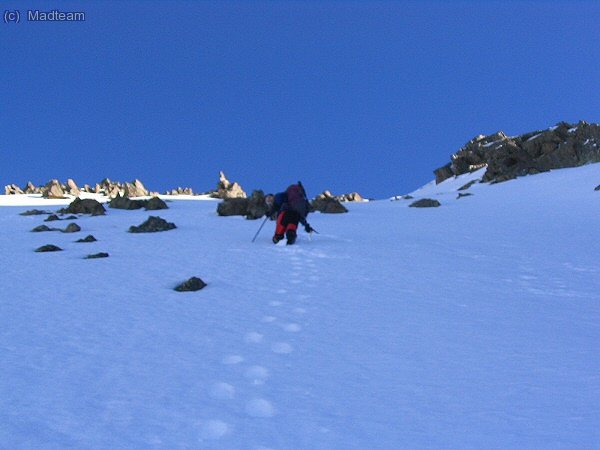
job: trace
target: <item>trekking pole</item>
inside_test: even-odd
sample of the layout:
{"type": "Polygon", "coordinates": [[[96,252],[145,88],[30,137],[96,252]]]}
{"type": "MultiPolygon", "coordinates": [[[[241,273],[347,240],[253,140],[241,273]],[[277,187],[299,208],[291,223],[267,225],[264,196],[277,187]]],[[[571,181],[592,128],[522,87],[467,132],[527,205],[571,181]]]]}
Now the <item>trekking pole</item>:
{"type": "Polygon", "coordinates": [[[264,220],[260,226],[253,239],[252,238],[252,243],[254,243],[259,234],[269,217],[267,215],[264,220]]]}

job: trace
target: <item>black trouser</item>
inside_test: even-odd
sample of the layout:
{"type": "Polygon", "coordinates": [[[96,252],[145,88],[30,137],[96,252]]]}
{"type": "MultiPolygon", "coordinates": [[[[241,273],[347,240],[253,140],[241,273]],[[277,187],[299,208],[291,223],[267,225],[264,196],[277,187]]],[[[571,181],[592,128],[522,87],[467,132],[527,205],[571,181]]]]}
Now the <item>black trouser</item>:
{"type": "Polygon", "coordinates": [[[289,233],[295,235],[300,219],[300,215],[296,212],[292,210],[284,210],[279,213],[277,220],[276,233],[275,231],[276,236],[283,237],[283,235],[289,233]]]}

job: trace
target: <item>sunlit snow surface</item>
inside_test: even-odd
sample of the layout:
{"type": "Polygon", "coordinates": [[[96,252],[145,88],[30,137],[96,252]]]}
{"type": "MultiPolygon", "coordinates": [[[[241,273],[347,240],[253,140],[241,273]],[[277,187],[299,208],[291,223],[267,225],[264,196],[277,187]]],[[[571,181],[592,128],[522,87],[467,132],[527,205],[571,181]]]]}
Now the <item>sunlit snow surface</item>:
{"type": "MultiPolygon", "coordinates": [[[[311,240],[302,232],[296,246],[271,245],[273,222],[268,223],[255,243],[250,242],[261,221],[217,217],[215,201],[172,201],[168,211],[128,211],[108,209],[106,217],[79,217],[80,233],[30,233],[46,216],[20,217],[19,213],[32,207],[55,211],[59,202],[0,195],[0,204],[24,204],[0,207],[1,282],[0,307],[0,447],[9,449],[110,448],[293,449],[600,448],[600,191],[600,164],[532,176],[494,185],[475,184],[468,191],[475,195],[456,200],[457,189],[469,180],[452,180],[411,193],[415,198],[432,197],[443,203],[440,208],[408,208],[409,200],[348,204],[348,215],[311,215],[308,220],[320,233],[311,240]],[[127,229],[144,221],[152,213],[177,224],[176,230],[152,234],[128,234],[127,229]],[[192,275],[202,278],[209,286],[196,293],[177,293],[172,288],[192,275]],[[64,252],[34,253],[43,244],[58,244],[64,252]],[[109,258],[84,261],[86,254],[108,252],[109,258]],[[73,241],[92,233],[99,242],[82,244],[73,241]]],[[[50,226],[64,227],[70,222],[51,222],[50,226]]]]}

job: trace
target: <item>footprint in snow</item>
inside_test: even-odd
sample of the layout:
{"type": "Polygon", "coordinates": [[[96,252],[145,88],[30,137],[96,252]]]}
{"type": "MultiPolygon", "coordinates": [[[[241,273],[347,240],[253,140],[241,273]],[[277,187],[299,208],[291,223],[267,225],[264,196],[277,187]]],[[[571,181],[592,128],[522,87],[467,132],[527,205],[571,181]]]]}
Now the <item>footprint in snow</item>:
{"type": "Polygon", "coordinates": [[[228,365],[233,365],[238,364],[244,361],[243,357],[239,355],[230,355],[223,358],[222,363],[228,365]]]}
{"type": "Polygon", "coordinates": [[[272,351],[277,354],[287,354],[292,353],[293,349],[293,348],[289,343],[283,342],[277,342],[272,345],[271,348],[272,351]]]}
{"type": "Polygon", "coordinates": [[[244,372],[244,376],[250,380],[255,381],[263,381],[269,378],[269,371],[266,367],[260,366],[251,366],[244,372]]]}
{"type": "Polygon", "coordinates": [[[270,323],[275,321],[276,319],[276,317],[272,316],[265,316],[260,320],[264,323],[270,323]]]}
{"type": "Polygon", "coordinates": [[[209,395],[214,399],[225,400],[233,399],[235,395],[235,388],[233,385],[223,382],[219,382],[212,385],[209,391],[209,395]]]}
{"type": "Polygon", "coordinates": [[[292,332],[297,332],[301,331],[302,327],[299,324],[295,323],[289,323],[285,325],[284,324],[283,328],[285,331],[292,332]]]}
{"type": "Polygon", "coordinates": [[[200,424],[200,441],[207,439],[213,440],[214,439],[219,439],[229,433],[231,428],[228,424],[220,420],[209,420],[200,424]]]}
{"type": "Polygon", "coordinates": [[[261,334],[257,332],[250,332],[246,334],[244,338],[245,342],[250,343],[261,343],[263,340],[264,336],[261,334]]]}
{"type": "Polygon", "coordinates": [[[275,409],[271,402],[261,398],[256,398],[249,401],[246,405],[245,409],[247,414],[252,417],[261,418],[267,418],[271,417],[275,415],[275,409]]]}

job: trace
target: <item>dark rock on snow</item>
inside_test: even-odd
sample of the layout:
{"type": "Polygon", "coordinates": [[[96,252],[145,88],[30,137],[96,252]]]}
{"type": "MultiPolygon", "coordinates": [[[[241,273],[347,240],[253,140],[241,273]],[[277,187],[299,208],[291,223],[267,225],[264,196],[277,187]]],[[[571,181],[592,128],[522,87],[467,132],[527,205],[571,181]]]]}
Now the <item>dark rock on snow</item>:
{"type": "Polygon", "coordinates": [[[155,232],[166,231],[177,228],[174,223],[170,223],[163,219],[159,217],[155,216],[151,216],[145,222],[138,226],[132,226],[129,228],[129,232],[134,233],[140,233],[155,232]]]}
{"type": "Polygon", "coordinates": [[[134,210],[143,208],[145,205],[145,200],[133,200],[127,197],[122,196],[118,195],[112,199],[108,204],[109,208],[128,210],[134,210]]]}
{"type": "Polygon", "coordinates": [[[248,201],[246,214],[246,218],[252,220],[260,218],[264,216],[268,213],[269,209],[265,202],[265,196],[263,190],[254,190],[248,201]]]}
{"type": "Polygon", "coordinates": [[[316,211],[323,213],[347,213],[348,211],[340,202],[340,201],[333,197],[329,191],[325,191],[325,192],[316,197],[311,203],[312,208],[316,211]]]}
{"type": "Polygon", "coordinates": [[[109,257],[109,254],[104,252],[101,252],[99,253],[87,255],[84,259],[93,259],[104,258],[109,257]]]}
{"type": "Polygon", "coordinates": [[[221,216],[244,216],[248,219],[253,220],[263,217],[267,213],[269,209],[265,202],[265,196],[263,190],[255,190],[249,198],[242,198],[238,197],[230,198],[226,198],[217,205],[217,214],[221,216]]]}
{"type": "Polygon", "coordinates": [[[446,179],[453,177],[455,174],[452,169],[452,165],[453,164],[449,163],[444,166],[433,171],[436,178],[436,184],[438,184],[446,179]]]}
{"type": "Polygon", "coordinates": [[[81,231],[81,228],[75,223],[71,223],[63,230],[61,230],[65,233],[72,233],[81,231]]]}
{"type": "Polygon", "coordinates": [[[79,243],[85,243],[96,242],[97,240],[93,235],[89,235],[84,238],[80,239],[74,242],[79,243]]]}
{"type": "Polygon", "coordinates": [[[164,201],[157,197],[153,197],[153,198],[149,200],[137,199],[133,199],[119,195],[117,195],[108,204],[110,208],[129,210],[134,210],[144,208],[147,210],[153,210],[168,209],[168,207],[164,201]]]}
{"type": "Polygon", "coordinates": [[[62,251],[62,249],[54,245],[49,244],[38,248],[38,249],[35,250],[35,252],[47,252],[62,251]]]}
{"type": "Polygon", "coordinates": [[[33,232],[40,232],[53,231],[57,231],[59,230],[55,228],[51,228],[45,225],[41,225],[36,227],[31,230],[33,232]]]}
{"type": "Polygon", "coordinates": [[[61,220],[57,215],[53,214],[51,214],[43,221],[48,222],[53,221],[57,221],[61,220]]]}
{"type": "Polygon", "coordinates": [[[161,199],[157,197],[154,197],[146,201],[145,208],[147,210],[157,210],[168,209],[168,207],[166,203],[161,199]]]}
{"type": "Polygon", "coordinates": [[[26,216],[41,215],[52,214],[50,213],[52,212],[34,209],[32,210],[30,210],[20,213],[21,216],[26,216]]]}
{"type": "Polygon", "coordinates": [[[459,188],[458,187],[458,191],[468,190],[470,187],[478,182],[478,180],[474,180],[472,181],[471,181],[459,188]]]}
{"type": "Polygon", "coordinates": [[[416,207],[420,208],[427,207],[437,207],[441,206],[440,202],[434,199],[420,199],[410,204],[409,207],[416,207]]]}
{"type": "Polygon", "coordinates": [[[595,191],[600,191],[600,185],[598,185],[595,189],[595,191]]]}
{"type": "Polygon", "coordinates": [[[247,198],[230,198],[224,200],[218,204],[217,209],[217,214],[220,216],[244,216],[247,214],[249,201],[247,198]]]}
{"type": "Polygon", "coordinates": [[[193,277],[174,288],[176,291],[180,292],[193,291],[197,291],[203,288],[208,285],[204,281],[197,277],[193,277]]]}
{"type": "Polygon", "coordinates": [[[76,198],[68,207],[60,210],[59,213],[70,214],[90,214],[93,216],[104,215],[106,211],[102,204],[97,201],[93,199],[84,199],[76,198]]]}
{"type": "Polygon", "coordinates": [[[469,193],[459,193],[457,197],[457,199],[458,199],[469,196],[473,196],[475,194],[469,193]]]}

